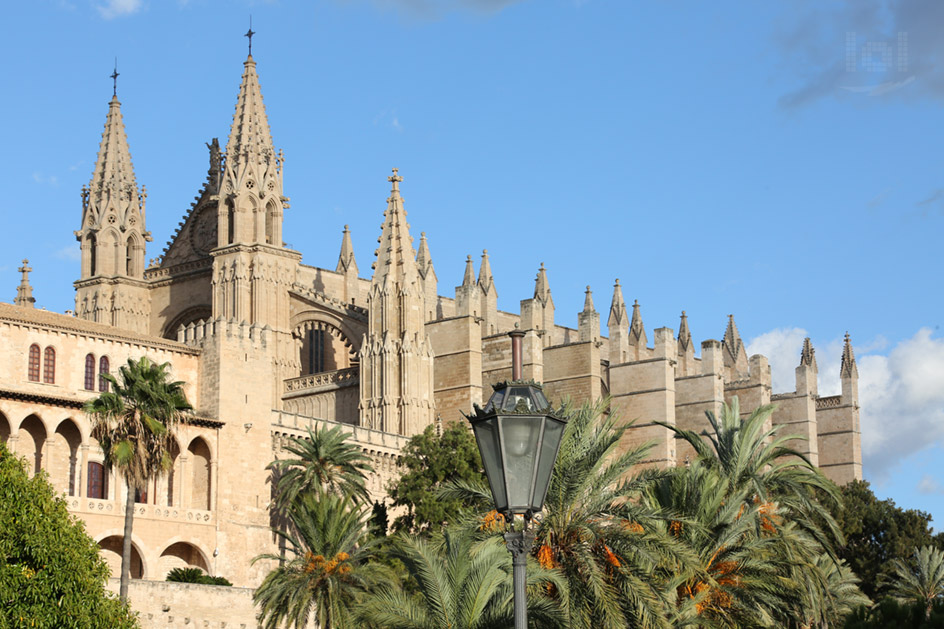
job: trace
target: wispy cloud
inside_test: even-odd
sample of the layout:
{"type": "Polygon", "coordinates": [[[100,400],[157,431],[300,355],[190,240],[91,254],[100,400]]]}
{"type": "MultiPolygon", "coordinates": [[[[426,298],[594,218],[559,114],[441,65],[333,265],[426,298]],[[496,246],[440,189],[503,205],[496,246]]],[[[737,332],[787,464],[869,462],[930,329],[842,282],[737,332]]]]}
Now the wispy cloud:
{"type": "Polygon", "coordinates": [[[47,185],[55,187],[59,186],[58,177],[54,175],[46,175],[42,173],[38,172],[34,172],[32,176],[35,183],[43,185],[47,185]]]}
{"type": "Polygon", "coordinates": [[[54,254],[56,258],[71,261],[81,261],[81,250],[78,244],[72,244],[64,247],[58,250],[54,254]]]}
{"type": "Polygon", "coordinates": [[[917,489],[919,493],[927,495],[933,495],[935,494],[944,495],[944,485],[937,479],[926,473],[920,480],[917,486],[917,489]]]}
{"type": "Polygon", "coordinates": [[[415,17],[430,18],[437,18],[449,12],[465,10],[483,13],[496,13],[511,5],[521,2],[523,0],[373,0],[374,4],[382,8],[388,8],[402,11],[415,17]]]}
{"type": "Polygon", "coordinates": [[[106,0],[104,4],[99,4],[95,7],[104,19],[113,19],[119,17],[133,14],[139,11],[143,8],[143,0],[106,0]]]}

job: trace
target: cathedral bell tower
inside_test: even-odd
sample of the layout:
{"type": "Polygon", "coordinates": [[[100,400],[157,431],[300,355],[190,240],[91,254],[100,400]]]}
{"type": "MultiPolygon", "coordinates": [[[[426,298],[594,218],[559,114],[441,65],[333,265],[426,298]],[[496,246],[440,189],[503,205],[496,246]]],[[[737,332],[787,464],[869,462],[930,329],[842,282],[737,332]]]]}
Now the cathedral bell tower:
{"type": "Polygon", "coordinates": [[[295,266],[300,259],[299,253],[284,248],[282,240],[283,210],[288,207],[288,198],[283,195],[282,168],[283,156],[274,150],[254,60],[250,53],[245,63],[236,108],[223,162],[221,186],[217,211],[218,237],[217,247],[210,252],[214,259],[212,316],[284,330],[289,326],[288,292],[294,281],[295,266]]]}
{"type": "Polygon", "coordinates": [[[146,189],[137,187],[116,88],[118,72],[112,74],[116,86],[109,107],[96,164],[89,185],[82,188],[82,220],[80,229],[74,232],[81,246],[81,276],[76,283],[76,313],[79,318],[111,325],[134,332],[148,333],[150,311],[148,289],[144,279],[145,259],[145,243],[153,239],[145,226],[146,189]]]}

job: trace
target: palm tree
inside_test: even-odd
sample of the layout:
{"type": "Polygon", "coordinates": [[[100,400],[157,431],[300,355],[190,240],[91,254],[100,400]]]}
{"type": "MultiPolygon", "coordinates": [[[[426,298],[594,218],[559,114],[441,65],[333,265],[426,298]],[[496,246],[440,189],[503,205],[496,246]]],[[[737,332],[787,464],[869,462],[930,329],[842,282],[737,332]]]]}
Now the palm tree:
{"type": "Polygon", "coordinates": [[[365,486],[366,474],[374,471],[369,462],[369,457],[348,440],[348,435],[338,425],[331,428],[308,428],[308,437],[291,437],[285,448],[294,457],[271,462],[268,469],[272,470],[275,478],[278,505],[284,509],[300,495],[323,489],[341,496],[350,496],[354,502],[369,501],[369,495],[365,486]]]}
{"type": "Polygon", "coordinates": [[[831,626],[841,627],[845,619],[857,609],[871,604],[871,600],[858,588],[859,579],[847,564],[842,560],[837,560],[822,552],[817,558],[813,567],[823,579],[809,579],[800,585],[805,585],[801,607],[797,612],[798,621],[793,625],[802,629],[827,629],[831,626]],[[816,587],[821,582],[824,587],[816,587]]]}
{"type": "Polygon", "coordinates": [[[113,470],[124,479],[127,488],[120,585],[120,599],[126,600],[130,577],[132,526],[136,491],[145,489],[149,480],[158,477],[173,464],[169,454],[174,427],[183,414],[193,409],[185,397],[182,382],[168,380],[169,363],[157,364],[142,356],[139,360],[130,359],[119,370],[119,379],[110,374],[102,374],[110,384],[109,390],[86,403],[85,410],[92,422],[92,435],[103,448],[105,469],[113,470]]]}
{"type": "Polygon", "coordinates": [[[788,442],[800,439],[795,436],[780,436],[778,426],[769,427],[775,405],[758,406],[747,418],[741,419],[738,397],[734,397],[730,405],[723,404],[719,418],[712,411],[705,412],[711,429],[701,434],[657,422],[670,429],[691,445],[704,465],[727,479],[731,492],[740,493],[744,501],[775,507],[822,545],[826,552],[834,556],[833,548],[836,543],[842,543],[842,534],[829,509],[839,504],[839,489],[813,466],[806,456],[790,446],[788,442]]]}
{"type": "Polygon", "coordinates": [[[901,602],[910,602],[919,603],[925,606],[925,618],[929,620],[935,601],[944,598],[944,552],[931,546],[923,546],[915,552],[914,561],[910,565],[900,560],[895,560],[894,565],[897,578],[891,584],[891,594],[901,602]]]}
{"type": "Polygon", "coordinates": [[[340,629],[357,626],[352,620],[352,604],[359,594],[376,586],[383,573],[381,568],[365,566],[376,542],[366,539],[366,510],[351,500],[319,489],[297,494],[287,509],[293,533],[274,531],[286,541],[290,560],[279,554],[263,554],[252,561],[270,560],[282,562],[268,574],[254,594],[254,601],[261,609],[259,617],[265,629],[277,629],[283,626],[306,627],[310,616],[323,629],[340,629]]]}
{"type": "Polygon", "coordinates": [[[626,449],[621,443],[628,424],[620,422],[615,414],[605,414],[610,400],[602,399],[571,412],[547,495],[543,517],[537,525],[535,552],[542,566],[559,569],[567,580],[570,626],[581,629],[619,627],[636,624],[648,627],[667,626],[666,613],[673,607],[674,588],[666,586],[671,577],[664,568],[669,565],[688,566],[695,560],[690,552],[655,525],[661,516],[638,500],[643,490],[659,473],[630,474],[634,467],[643,462],[649,449],[648,445],[626,449]]]}
{"type": "MultiPolygon", "coordinates": [[[[388,629],[499,629],[513,626],[513,597],[511,555],[495,535],[478,541],[470,530],[454,526],[434,535],[430,540],[409,536],[398,537],[391,555],[403,563],[406,571],[406,583],[386,586],[365,598],[360,620],[367,626],[388,629]]],[[[555,573],[534,565],[528,567],[528,594],[529,620],[535,626],[546,628],[564,626],[564,617],[557,604],[545,595],[549,590],[566,588],[565,582],[555,573]]]]}

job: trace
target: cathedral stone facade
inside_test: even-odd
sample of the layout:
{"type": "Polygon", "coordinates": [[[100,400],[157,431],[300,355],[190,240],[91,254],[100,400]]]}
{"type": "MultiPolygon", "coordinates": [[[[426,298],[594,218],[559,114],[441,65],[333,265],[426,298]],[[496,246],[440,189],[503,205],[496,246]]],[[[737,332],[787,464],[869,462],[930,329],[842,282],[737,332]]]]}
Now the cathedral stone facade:
{"type": "Polygon", "coordinates": [[[676,331],[662,326],[648,335],[638,302],[627,306],[619,280],[615,282],[604,334],[589,286],[576,330],[557,324],[547,269],[538,269],[533,295],[520,301],[520,312],[500,312],[487,251],[477,267],[469,257],[462,282],[449,297],[440,291],[425,233],[414,248],[396,168],[388,178],[389,188],[376,258],[369,273],[360,273],[346,226],[335,268],[309,266],[283,242],[282,223],[290,202],[283,188],[283,157],[273,144],[253,56],[246,59],[229,137],[223,150],[216,138],[209,143],[206,181],[161,256],[146,262],[146,189],[137,185],[118,98],[110,100],[93,178],[82,191],[81,220],[75,234],[82,252],[73,313],[59,314],[35,309],[26,262],[14,305],[0,303],[0,437],[36,471],[44,469],[117,570],[121,545],[125,487],[106,471],[81,405],[108,385],[100,376],[141,355],[170,364],[173,379],[183,381],[196,411],[177,431],[173,470],[139,495],[134,518],[134,577],[161,581],[173,566],[197,566],[248,588],[258,584],[270,566],[249,560],[274,548],[269,509],[272,497],[266,465],[279,455],[283,442],[312,426],[341,424],[374,462],[368,489],[381,502],[407,439],[437,421],[455,421],[491,394],[490,384],[510,378],[511,329],[523,330],[523,376],[543,383],[549,398],[585,400],[608,395],[621,417],[637,420],[627,435],[627,445],[653,440],[652,465],[679,465],[695,455],[657,421],[701,432],[707,425],[703,414],[738,396],[745,411],[770,401],[779,405],[772,422],[803,438],[795,444],[839,484],[861,477],[856,365],[848,335],[842,359],[842,395],[819,397],[816,358],[808,339],[798,360],[795,391],[773,394],[767,358],[747,355],[732,316],[721,340],[693,341],[684,311],[676,331]]]}

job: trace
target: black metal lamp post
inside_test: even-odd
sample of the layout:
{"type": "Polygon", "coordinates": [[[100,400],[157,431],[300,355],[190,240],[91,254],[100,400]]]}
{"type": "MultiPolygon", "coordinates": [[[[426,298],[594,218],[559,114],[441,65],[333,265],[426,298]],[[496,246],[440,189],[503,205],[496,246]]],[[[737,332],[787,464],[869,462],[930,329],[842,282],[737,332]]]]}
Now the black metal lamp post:
{"type": "Polygon", "coordinates": [[[554,414],[540,384],[521,380],[521,340],[526,333],[517,329],[508,334],[512,339],[512,381],[493,385],[494,392],[484,408],[476,406],[472,415],[467,416],[476,438],[497,510],[513,525],[513,515],[524,515],[524,530],[506,532],[504,538],[513,559],[515,629],[525,629],[527,625],[526,580],[526,561],[533,539],[533,533],[527,529],[531,518],[542,509],[567,420],[554,414]]]}

